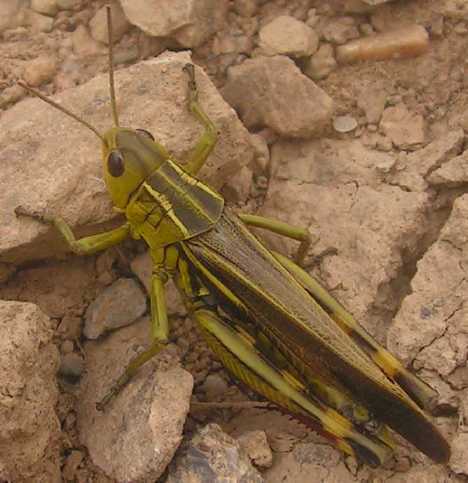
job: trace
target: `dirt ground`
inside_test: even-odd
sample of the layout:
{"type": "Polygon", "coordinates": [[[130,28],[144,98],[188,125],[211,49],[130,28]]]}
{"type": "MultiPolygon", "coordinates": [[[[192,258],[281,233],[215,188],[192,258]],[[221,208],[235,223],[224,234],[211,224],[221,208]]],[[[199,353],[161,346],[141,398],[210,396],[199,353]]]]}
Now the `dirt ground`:
{"type": "MultiPolygon", "coordinates": [[[[156,124],[154,135],[182,160],[201,131],[185,111],[185,77],[180,73],[186,53],[153,60],[165,51],[192,51],[192,58],[208,75],[199,74],[201,99],[220,130],[220,142],[204,174],[239,211],[254,212],[308,228],[317,239],[306,256],[306,266],[360,321],[371,334],[440,393],[433,420],[453,446],[449,464],[437,466],[399,437],[394,457],[381,468],[371,469],[344,455],[299,422],[270,408],[226,408],[205,410],[195,402],[245,401],[255,396],[232,379],[210,352],[171,286],[167,295],[173,333],[168,351],[142,373],[108,415],[96,416],[94,403],[123,365],[149,341],[148,305],[146,294],[150,265],[143,242],[129,241],[88,258],[66,254],[57,234],[34,221],[14,218],[13,210],[19,203],[62,215],[83,234],[115,222],[100,176],[99,147],[89,141],[91,134],[38,101],[25,101],[26,93],[15,83],[22,79],[103,128],[111,122],[105,76],[94,79],[109,69],[102,23],[103,1],[0,1],[0,163],[5,171],[0,202],[0,300],[33,303],[5,307],[0,310],[4,357],[0,356],[0,417],[0,480],[97,482],[156,481],[377,482],[460,482],[468,480],[468,157],[465,150],[468,130],[468,2],[461,0],[362,1],[260,0],[205,1],[196,29],[182,28],[151,35],[147,31],[165,27],[133,13],[159,3],[148,0],[115,4],[115,60],[122,117],[135,128],[156,124]],[[355,63],[340,62],[340,48],[373,35],[397,31],[376,59],[372,49],[355,63]],[[210,473],[197,472],[190,451],[199,456],[210,444],[210,473]],[[284,25],[269,33],[265,26],[284,15],[297,20],[283,40],[284,25]],[[422,27],[410,49],[411,58],[400,58],[406,47],[391,46],[405,40],[416,24],[422,27]]],[[[258,231],[271,247],[291,255],[297,243],[258,231]]]]}

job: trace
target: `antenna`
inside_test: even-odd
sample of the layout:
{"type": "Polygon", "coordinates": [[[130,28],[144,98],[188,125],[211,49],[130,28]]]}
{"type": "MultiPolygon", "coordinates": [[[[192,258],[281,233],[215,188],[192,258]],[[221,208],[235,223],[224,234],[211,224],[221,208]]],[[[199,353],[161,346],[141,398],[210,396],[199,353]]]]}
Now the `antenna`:
{"type": "Polygon", "coordinates": [[[44,95],[35,89],[32,88],[23,82],[19,81],[18,82],[19,85],[26,90],[44,101],[85,126],[96,134],[105,145],[106,142],[101,134],[96,128],[86,121],[66,108],[57,103],[44,95]]]}
{"type": "MultiPolygon", "coordinates": [[[[113,41],[112,43],[113,34],[111,8],[108,4],[106,7],[107,16],[108,38],[109,46],[108,50],[109,56],[109,77],[110,97],[112,110],[112,114],[115,126],[119,128],[119,122],[116,101],[114,77],[113,56],[113,41]]],[[[74,113],[44,95],[37,90],[29,86],[23,82],[19,81],[18,84],[23,88],[29,92],[70,117],[74,119],[95,133],[104,144],[107,144],[101,133],[92,125],[74,113]]]]}
{"type": "Polygon", "coordinates": [[[106,8],[107,16],[108,38],[109,69],[110,101],[111,99],[112,114],[115,126],[119,128],[119,122],[117,108],[115,91],[114,74],[113,47],[113,31],[111,9],[110,5],[107,5],[106,8]]]}

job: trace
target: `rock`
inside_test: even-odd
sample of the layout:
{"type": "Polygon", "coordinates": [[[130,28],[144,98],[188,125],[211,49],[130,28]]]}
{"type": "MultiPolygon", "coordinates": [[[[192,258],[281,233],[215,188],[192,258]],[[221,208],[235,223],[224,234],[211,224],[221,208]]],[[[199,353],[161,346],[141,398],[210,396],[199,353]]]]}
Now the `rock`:
{"type": "Polygon", "coordinates": [[[243,64],[229,68],[227,82],[223,90],[223,96],[238,112],[245,125],[253,130],[265,126],[271,128],[281,136],[297,138],[306,138],[319,134],[330,120],[333,112],[333,100],[312,81],[302,74],[293,61],[283,56],[262,57],[246,60],[243,64]]]}
{"type": "MultiPolygon", "coordinates": [[[[107,26],[107,9],[105,5],[97,11],[89,23],[90,33],[92,38],[97,41],[107,45],[109,41],[107,26]]],[[[120,40],[125,33],[130,29],[131,25],[127,19],[120,4],[115,1],[111,3],[110,2],[112,19],[112,40],[115,44],[120,40]]]]}
{"type": "Polygon", "coordinates": [[[386,108],[383,112],[380,124],[380,128],[392,141],[394,145],[401,149],[413,149],[417,146],[425,142],[425,125],[424,118],[419,114],[411,113],[403,103],[398,105],[386,108]]]}
{"type": "Polygon", "coordinates": [[[434,186],[452,188],[464,185],[468,182],[468,150],[465,150],[464,153],[451,159],[429,175],[427,179],[428,183],[434,186]]]}
{"type": "Polygon", "coordinates": [[[62,355],[65,355],[70,353],[73,352],[74,348],[74,342],[70,340],[64,340],[60,345],[60,351],[62,355]]]}
{"type": "MultiPolygon", "coordinates": [[[[439,373],[436,371],[432,371],[423,369],[418,371],[418,376],[431,387],[437,391],[438,395],[437,399],[434,403],[434,414],[445,414],[443,415],[455,414],[459,409],[461,399],[459,393],[451,387],[451,385],[441,378],[439,373]]],[[[424,362],[427,358],[421,357],[415,367],[416,368],[419,362],[424,362]]],[[[448,380],[451,378],[443,378],[448,380]]]]}
{"type": "Polygon", "coordinates": [[[99,42],[93,39],[89,31],[85,25],[79,24],[71,36],[73,51],[76,55],[80,57],[95,56],[99,54],[103,54],[105,51],[99,42]]]}
{"type": "Polygon", "coordinates": [[[331,18],[322,26],[321,31],[323,38],[327,41],[334,44],[340,45],[352,40],[360,37],[359,31],[355,24],[355,21],[353,17],[340,17],[336,18],[331,18]]]}
{"type": "Polygon", "coordinates": [[[28,62],[25,67],[23,77],[27,84],[31,86],[36,87],[51,81],[54,76],[56,72],[56,62],[55,58],[48,56],[42,56],[28,62]]]}
{"type": "Polygon", "coordinates": [[[146,298],[139,286],[133,279],[126,278],[121,278],[103,291],[89,306],[86,312],[84,329],[83,333],[89,339],[96,339],[106,332],[131,324],[146,311],[146,298]]]}
{"type": "Polygon", "coordinates": [[[269,23],[262,27],[259,32],[259,45],[265,55],[285,55],[298,58],[312,55],[318,49],[318,36],[308,25],[290,16],[283,15],[277,17],[269,23]]]}
{"type": "Polygon", "coordinates": [[[252,163],[252,167],[254,174],[265,175],[267,172],[270,159],[270,154],[268,145],[265,139],[261,135],[257,134],[252,134],[251,139],[252,145],[255,152],[255,156],[252,163]]]}
{"type": "MultiPolygon", "coordinates": [[[[153,265],[149,252],[145,252],[136,256],[131,263],[131,270],[138,278],[145,288],[148,296],[151,294],[151,277],[153,265]]],[[[179,315],[183,316],[186,315],[186,310],[184,306],[179,293],[172,279],[170,279],[165,286],[165,295],[167,311],[169,315],[179,315]]]]}
{"type": "Polygon", "coordinates": [[[36,303],[49,317],[60,319],[67,314],[76,315],[81,315],[83,309],[89,302],[89,289],[95,281],[94,260],[90,257],[75,257],[63,262],[50,260],[48,263],[21,269],[5,286],[0,286],[0,298],[11,299],[19,299],[23,301],[36,303]]]}
{"type": "Polygon", "coordinates": [[[468,5],[462,0],[444,0],[440,5],[438,9],[443,15],[453,19],[461,20],[466,19],[468,12],[468,5]]]}
{"type": "Polygon", "coordinates": [[[56,0],[57,5],[59,9],[64,10],[73,10],[74,8],[79,6],[81,2],[81,0],[56,0]]]}
{"type": "Polygon", "coordinates": [[[242,168],[242,170],[235,174],[223,188],[222,193],[228,203],[242,204],[247,202],[247,198],[251,192],[252,188],[253,175],[250,167],[246,166],[242,168]]]}
{"type": "Polygon", "coordinates": [[[67,481],[75,481],[76,475],[77,470],[84,458],[83,452],[76,450],[72,450],[66,459],[65,464],[63,468],[63,478],[67,481]]]}
{"type": "Polygon", "coordinates": [[[429,48],[429,36],[425,28],[419,25],[406,25],[400,28],[395,28],[385,32],[351,41],[338,47],[336,51],[336,56],[338,63],[351,63],[361,61],[372,61],[410,58],[419,56],[427,52],[429,48]]]}
{"type": "Polygon", "coordinates": [[[212,481],[239,483],[243,482],[260,483],[265,481],[259,472],[252,466],[246,453],[235,440],[222,431],[217,424],[209,424],[195,434],[188,446],[170,467],[167,483],[179,483],[186,482],[201,483],[212,481]]]}
{"type": "Polygon", "coordinates": [[[47,33],[52,31],[54,22],[54,18],[48,16],[42,15],[31,10],[27,11],[27,23],[31,28],[31,32],[38,33],[42,32],[47,33]]]}
{"type": "Polygon", "coordinates": [[[87,447],[92,461],[110,478],[120,481],[154,481],[159,478],[171,460],[182,439],[183,427],[188,410],[194,380],[191,375],[179,367],[168,349],[145,364],[103,412],[98,412],[95,407],[96,402],[100,400],[120,375],[129,362],[145,346],[150,342],[150,325],[148,317],[138,323],[115,332],[101,342],[86,342],[85,347],[87,371],[81,385],[82,391],[78,406],[78,427],[82,443],[87,447]]]}
{"type": "Polygon", "coordinates": [[[121,4],[128,20],[148,34],[157,37],[172,37],[184,47],[194,48],[199,46],[219,30],[224,20],[227,10],[227,2],[223,0],[153,0],[149,2],[145,0],[121,0],[121,4]]]}
{"type": "MultiPolygon", "coordinates": [[[[428,187],[428,180],[437,181],[438,177],[434,174],[434,179],[430,173],[436,173],[440,167],[448,163],[451,158],[457,156],[461,152],[464,140],[464,134],[461,128],[449,131],[433,141],[422,149],[407,154],[399,159],[396,172],[388,180],[393,184],[397,184],[412,191],[425,191],[428,187]]],[[[442,170],[441,174],[445,173],[442,170]]]]}
{"type": "MultiPolygon", "coordinates": [[[[284,221],[296,226],[309,227],[311,234],[319,239],[310,252],[313,261],[316,256],[321,265],[318,271],[324,286],[347,307],[352,307],[353,313],[365,326],[378,307],[385,311],[398,302],[387,289],[406,263],[404,257],[420,248],[420,240],[427,228],[425,214],[430,205],[428,195],[424,193],[413,193],[382,183],[382,175],[376,166],[390,163],[394,156],[366,148],[357,140],[340,140],[324,139],[319,141],[280,141],[273,146],[271,163],[273,170],[268,192],[260,214],[284,221]]],[[[277,250],[291,257],[297,249],[297,242],[271,235],[263,231],[260,236],[265,239],[277,250]]],[[[386,329],[378,316],[370,330],[377,338],[382,337],[386,329]]]]}
{"type": "Polygon", "coordinates": [[[16,27],[18,23],[17,18],[20,8],[22,4],[22,0],[7,0],[0,2],[0,33],[10,28],[16,27]]]}
{"type": "Polygon", "coordinates": [[[258,0],[234,0],[233,4],[233,8],[235,12],[244,17],[250,17],[254,16],[258,9],[258,0]]]}
{"type": "Polygon", "coordinates": [[[455,473],[458,474],[468,475],[468,433],[459,433],[452,442],[452,455],[449,464],[450,469],[455,473]]]}
{"type": "Polygon", "coordinates": [[[460,401],[459,416],[458,429],[462,432],[468,433],[468,402],[467,395],[468,395],[467,391],[466,391],[459,393],[460,395],[460,401]]]}
{"type": "Polygon", "coordinates": [[[213,402],[218,400],[222,398],[228,390],[229,386],[224,378],[218,373],[208,375],[203,383],[200,388],[205,394],[207,402],[213,402]]]}
{"type": "Polygon", "coordinates": [[[252,39],[251,39],[245,35],[233,35],[227,34],[225,35],[218,35],[214,38],[212,47],[212,51],[213,55],[240,54],[250,54],[253,48],[252,39]]]}
{"type": "Polygon", "coordinates": [[[63,356],[61,362],[58,373],[68,382],[72,384],[77,383],[80,379],[84,370],[84,362],[82,357],[75,353],[68,353],[63,356]]]}
{"type": "MultiPolygon", "coordinates": [[[[71,119],[38,99],[30,99],[17,104],[3,114],[0,123],[0,161],[2,165],[5,189],[0,191],[0,216],[4,222],[0,227],[0,262],[19,262],[54,255],[65,249],[60,236],[56,231],[34,220],[15,217],[14,210],[19,205],[62,216],[73,226],[102,223],[114,218],[109,197],[101,176],[100,143],[95,136],[71,119]]],[[[179,160],[185,160],[202,134],[202,128],[186,108],[187,76],[181,69],[190,59],[186,53],[170,53],[115,72],[117,100],[122,125],[148,129],[179,160]],[[162,78],[165,82],[154,82],[162,78]]],[[[242,125],[233,111],[222,99],[203,71],[196,69],[201,103],[213,120],[220,132],[218,143],[200,176],[217,190],[241,167],[250,163],[253,156],[249,133],[242,125]]],[[[112,125],[109,102],[108,76],[101,75],[87,83],[55,97],[56,102],[62,103],[102,131],[112,125]]],[[[77,237],[84,231],[76,230],[77,237]]],[[[88,227],[88,234],[94,228],[88,227]]]]}
{"type": "Polygon", "coordinates": [[[0,97],[0,108],[6,107],[8,104],[13,103],[25,96],[25,90],[20,86],[16,84],[6,88],[1,92],[0,97]]]}
{"type": "Polygon", "coordinates": [[[60,424],[54,410],[58,399],[58,392],[55,376],[59,358],[57,349],[52,342],[53,334],[52,322],[36,305],[28,303],[0,301],[0,394],[0,480],[5,481],[59,481],[60,424]]]}
{"type": "Polygon", "coordinates": [[[55,16],[58,10],[57,4],[56,0],[31,0],[31,8],[38,13],[43,14],[50,16],[55,16]]]}
{"type": "Polygon", "coordinates": [[[325,43],[319,47],[316,53],[309,58],[305,60],[303,67],[304,74],[314,80],[319,80],[325,78],[335,69],[337,65],[334,55],[333,45],[325,43]]]}
{"type": "Polygon", "coordinates": [[[466,345],[467,332],[466,323],[466,295],[468,288],[467,270],[462,260],[466,259],[468,252],[468,194],[458,198],[455,202],[450,216],[442,230],[437,241],[433,244],[418,263],[417,272],[411,283],[411,292],[404,300],[388,333],[387,343],[390,350],[408,365],[418,355],[418,364],[428,368],[434,369],[444,375],[452,368],[465,364],[467,356],[466,345]],[[437,361],[430,359],[433,355],[444,358],[437,361]],[[449,353],[444,352],[450,346],[449,353]]]}
{"type": "Polygon", "coordinates": [[[342,116],[338,116],[334,118],[333,122],[333,126],[336,132],[341,133],[347,133],[352,131],[357,128],[358,124],[355,118],[349,115],[344,115],[342,116]]]}
{"type": "Polygon", "coordinates": [[[376,88],[371,86],[366,86],[359,95],[357,101],[358,107],[363,110],[366,116],[366,119],[369,124],[379,124],[383,111],[384,111],[387,98],[387,94],[381,85],[376,88]]]}
{"type": "Polygon", "coordinates": [[[248,455],[254,465],[261,468],[268,468],[272,466],[273,460],[273,455],[267,440],[266,433],[263,431],[258,430],[252,431],[243,434],[237,439],[241,447],[248,455]]]}

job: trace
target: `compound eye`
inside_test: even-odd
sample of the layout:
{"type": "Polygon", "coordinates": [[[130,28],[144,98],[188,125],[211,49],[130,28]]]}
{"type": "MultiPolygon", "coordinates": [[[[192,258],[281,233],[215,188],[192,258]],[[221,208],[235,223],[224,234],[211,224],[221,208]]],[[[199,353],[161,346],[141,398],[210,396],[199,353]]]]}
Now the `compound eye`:
{"type": "Polygon", "coordinates": [[[111,176],[116,177],[120,177],[124,172],[124,160],[122,155],[119,150],[113,150],[109,155],[107,163],[108,170],[111,176]]]}
{"type": "Polygon", "coordinates": [[[148,131],[143,129],[136,129],[136,132],[141,135],[150,139],[153,141],[155,140],[154,136],[148,131]]]}

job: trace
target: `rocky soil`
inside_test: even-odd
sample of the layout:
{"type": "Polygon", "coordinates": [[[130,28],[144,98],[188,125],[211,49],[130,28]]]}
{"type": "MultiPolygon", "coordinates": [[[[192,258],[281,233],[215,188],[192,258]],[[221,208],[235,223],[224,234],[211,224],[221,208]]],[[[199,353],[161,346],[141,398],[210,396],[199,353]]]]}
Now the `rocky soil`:
{"type": "MultiPolygon", "coordinates": [[[[112,125],[108,87],[107,30],[103,0],[0,0],[0,481],[25,482],[308,482],[462,482],[468,480],[468,93],[468,2],[464,0],[118,0],[112,1],[117,97],[121,124],[149,130],[182,163],[203,131],[186,109],[187,80],[181,68],[190,58],[196,64],[201,102],[219,130],[219,142],[201,175],[241,212],[256,212],[309,228],[317,240],[307,254],[306,265],[376,338],[440,392],[434,420],[453,445],[449,465],[437,466],[400,439],[393,458],[383,468],[370,469],[345,456],[297,422],[272,409],[241,404],[255,396],[236,384],[215,360],[169,284],[167,294],[173,339],[166,351],[146,365],[104,414],[94,408],[126,363],[149,343],[147,290],[151,266],[144,245],[130,240],[90,258],[71,256],[55,231],[34,220],[14,215],[17,206],[64,217],[80,236],[118,224],[101,177],[99,139],[90,131],[39,100],[30,98],[16,82],[22,80],[72,110],[101,131],[112,125]],[[202,402],[219,402],[219,409],[204,407],[202,402]]],[[[261,232],[268,245],[291,255],[296,243],[261,232]]]]}

